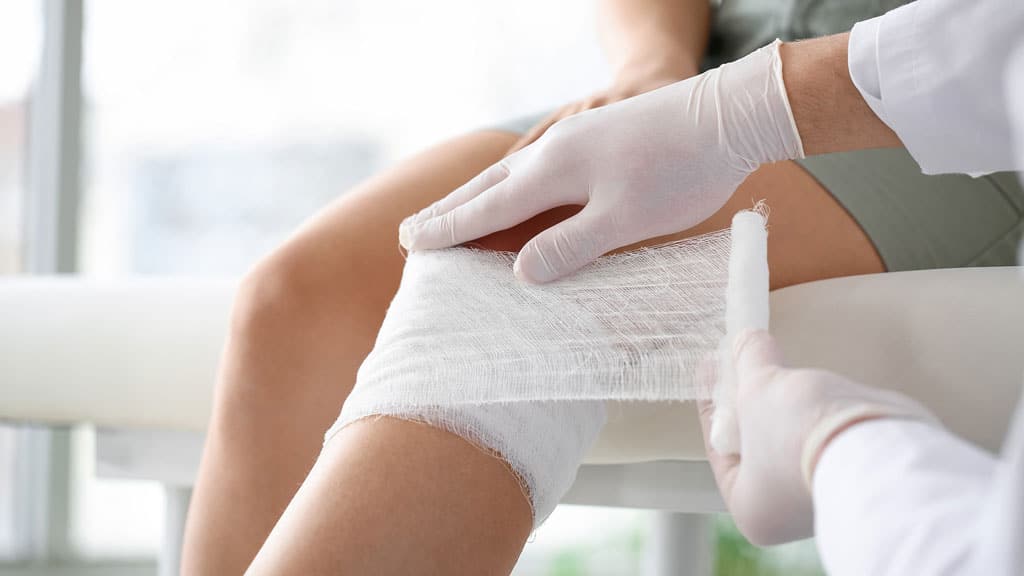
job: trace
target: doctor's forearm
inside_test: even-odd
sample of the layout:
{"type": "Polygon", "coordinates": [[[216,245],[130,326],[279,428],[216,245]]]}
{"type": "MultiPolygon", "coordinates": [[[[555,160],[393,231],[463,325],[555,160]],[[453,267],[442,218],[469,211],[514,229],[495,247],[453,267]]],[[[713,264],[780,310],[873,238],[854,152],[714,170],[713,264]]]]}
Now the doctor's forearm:
{"type": "Polygon", "coordinates": [[[869,107],[851,80],[847,60],[848,33],[798,42],[784,43],[780,49],[783,65],[783,77],[796,124],[807,156],[860,149],[896,147],[902,146],[900,139],[869,107]]]}
{"type": "Polygon", "coordinates": [[[627,76],[670,74],[692,75],[697,73],[707,45],[710,27],[710,8],[707,0],[600,0],[598,19],[601,39],[617,81],[627,76]]]}

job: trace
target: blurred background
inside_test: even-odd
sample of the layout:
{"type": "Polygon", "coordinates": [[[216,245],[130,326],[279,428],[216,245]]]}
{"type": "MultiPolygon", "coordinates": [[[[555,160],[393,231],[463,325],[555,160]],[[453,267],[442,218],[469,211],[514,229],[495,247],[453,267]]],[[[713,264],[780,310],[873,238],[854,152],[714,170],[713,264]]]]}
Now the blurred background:
{"type": "MultiPolygon", "coordinates": [[[[304,0],[176,0],[8,0],[0,3],[0,275],[65,273],[110,278],[134,275],[238,276],[313,213],[359,181],[423,147],[459,133],[560,105],[602,88],[609,78],[597,41],[594,0],[521,0],[514,5],[470,0],[304,0]]],[[[164,520],[164,491],[154,482],[97,478],[94,468],[95,437],[92,430],[0,425],[0,575],[154,574],[164,520]]],[[[643,575],[657,515],[653,512],[563,506],[531,539],[515,575],[643,575]]],[[[793,575],[821,573],[809,542],[761,552],[747,545],[725,517],[715,521],[716,574],[793,575]]]]}

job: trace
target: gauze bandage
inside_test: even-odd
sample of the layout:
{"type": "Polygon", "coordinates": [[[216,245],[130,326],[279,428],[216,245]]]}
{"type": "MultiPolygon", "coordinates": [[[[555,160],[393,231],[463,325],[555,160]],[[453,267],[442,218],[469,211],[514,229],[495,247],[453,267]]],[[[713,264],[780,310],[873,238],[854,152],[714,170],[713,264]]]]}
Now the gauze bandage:
{"type": "Polygon", "coordinates": [[[375,346],[359,370],[356,384],[329,436],[349,422],[371,415],[389,415],[426,422],[456,433],[504,458],[519,477],[531,499],[537,521],[544,519],[571,483],[580,462],[604,421],[603,400],[679,401],[715,397],[723,416],[715,427],[715,443],[723,449],[738,446],[730,414],[733,392],[724,390],[713,392],[704,376],[716,365],[716,352],[728,332],[750,325],[760,327],[767,322],[766,224],[761,213],[745,211],[736,215],[731,229],[658,246],[603,257],[570,276],[542,286],[517,281],[511,271],[516,254],[463,248],[410,253],[401,283],[380,330],[375,346]]]}
{"type": "Polygon", "coordinates": [[[605,404],[599,401],[524,401],[520,402],[488,402],[432,406],[391,404],[384,409],[364,402],[352,407],[346,402],[338,421],[327,434],[327,439],[346,424],[368,416],[383,415],[424,423],[454,433],[506,462],[517,478],[533,510],[534,522],[537,526],[547,518],[574,481],[577,468],[605,423],[605,404]]]}

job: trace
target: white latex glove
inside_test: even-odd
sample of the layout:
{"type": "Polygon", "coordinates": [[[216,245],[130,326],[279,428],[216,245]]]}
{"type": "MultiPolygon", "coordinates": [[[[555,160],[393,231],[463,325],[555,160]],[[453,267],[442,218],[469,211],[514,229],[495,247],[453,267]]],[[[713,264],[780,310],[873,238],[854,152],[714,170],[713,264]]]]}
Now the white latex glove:
{"type": "Polygon", "coordinates": [[[781,352],[773,337],[766,331],[745,331],[736,338],[734,349],[738,384],[736,401],[742,456],[725,456],[714,451],[707,442],[713,405],[703,402],[700,411],[708,456],[722,495],[741,532],[755,545],[770,545],[811,536],[813,531],[811,484],[818,459],[832,439],[857,423],[878,418],[909,418],[938,423],[929,411],[913,400],[895,392],[863,386],[834,373],[821,370],[783,368],[781,352]]]}
{"type": "Polygon", "coordinates": [[[545,282],[568,274],[609,251],[645,239],[689,229],[709,217],[723,205],[743,180],[761,164],[803,156],[802,144],[793,119],[782,78],[778,41],[743,58],[683,81],[614,104],[573,115],[554,124],[539,140],[502,160],[444,198],[401,223],[400,242],[408,250],[435,249],[457,245],[518,224],[553,207],[573,204],[586,206],[578,214],[538,234],[523,247],[515,264],[516,276],[529,282],[545,282]]]}

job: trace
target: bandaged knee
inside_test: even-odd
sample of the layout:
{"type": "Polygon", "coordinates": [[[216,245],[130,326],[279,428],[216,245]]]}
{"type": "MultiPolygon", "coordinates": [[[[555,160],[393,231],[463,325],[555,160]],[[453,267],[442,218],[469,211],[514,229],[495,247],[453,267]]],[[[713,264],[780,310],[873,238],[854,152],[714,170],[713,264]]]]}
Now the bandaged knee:
{"type": "Polygon", "coordinates": [[[735,393],[730,354],[718,354],[743,327],[767,328],[768,281],[765,220],[760,212],[738,212],[730,229],[658,246],[605,256],[569,277],[542,286],[517,282],[511,270],[516,254],[461,248],[410,253],[399,289],[390,306],[373,349],[358,371],[356,383],[328,437],[349,423],[369,416],[386,415],[428,423],[460,436],[503,459],[518,478],[533,508],[535,524],[545,519],[572,484],[577,469],[605,423],[605,400],[678,401],[713,398],[716,404],[711,443],[722,453],[736,453],[740,444],[732,412],[735,393]]]}
{"type": "Polygon", "coordinates": [[[351,422],[370,416],[384,415],[424,423],[456,434],[488,453],[504,461],[519,483],[532,509],[535,526],[539,525],[553,510],[575,479],[576,469],[605,422],[605,405],[598,401],[523,401],[507,402],[459,403],[440,406],[427,406],[396,403],[385,406],[369,403],[345,404],[339,419],[327,436],[351,422]]]}

